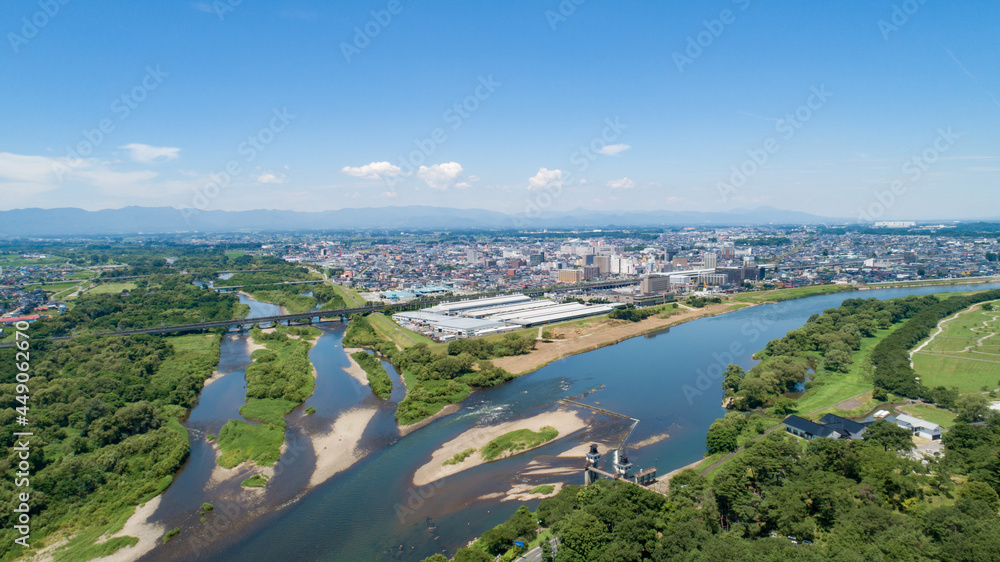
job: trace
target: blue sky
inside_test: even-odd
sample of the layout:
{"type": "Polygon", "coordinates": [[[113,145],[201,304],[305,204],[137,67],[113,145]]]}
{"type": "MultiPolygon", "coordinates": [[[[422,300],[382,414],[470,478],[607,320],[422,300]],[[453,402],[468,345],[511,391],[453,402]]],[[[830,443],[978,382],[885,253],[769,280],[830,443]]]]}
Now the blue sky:
{"type": "Polygon", "coordinates": [[[1000,216],[992,204],[1000,175],[1000,2],[924,0],[818,3],[721,0],[694,3],[598,2],[594,0],[459,2],[264,2],[249,0],[156,3],[9,1],[0,19],[5,41],[0,69],[6,78],[0,86],[0,207],[116,208],[131,205],[232,210],[265,208],[303,210],[418,204],[490,209],[513,213],[578,209],[712,211],[769,206],[838,217],[884,219],[1000,216]]]}

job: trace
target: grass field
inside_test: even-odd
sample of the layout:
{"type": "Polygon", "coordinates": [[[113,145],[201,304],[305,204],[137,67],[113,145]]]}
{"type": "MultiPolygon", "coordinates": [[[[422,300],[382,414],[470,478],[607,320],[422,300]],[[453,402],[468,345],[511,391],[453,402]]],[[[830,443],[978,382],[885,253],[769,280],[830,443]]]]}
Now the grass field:
{"type": "Polygon", "coordinates": [[[887,336],[904,324],[900,323],[889,329],[878,331],[874,337],[863,339],[859,350],[854,353],[852,365],[848,373],[825,373],[817,375],[814,381],[814,386],[795,403],[800,415],[805,416],[817,411],[820,416],[827,411],[832,411],[842,416],[843,411],[837,411],[836,405],[859,394],[874,390],[869,375],[871,366],[868,356],[872,349],[887,336]]]}
{"type": "Polygon", "coordinates": [[[225,252],[228,259],[233,259],[238,258],[247,254],[243,251],[239,250],[230,250],[225,252]]]}
{"type": "Polygon", "coordinates": [[[929,341],[912,356],[914,369],[921,378],[921,382],[929,387],[944,386],[948,388],[956,387],[963,393],[980,392],[983,386],[994,390],[1000,382],[1000,310],[988,312],[977,306],[944,320],[939,326],[942,331],[933,335],[929,341]]]}
{"type": "Polygon", "coordinates": [[[131,282],[113,282],[109,283],[99,283],[87,292],[89,294],[117,294],[126,290],[130,291],[136,289],[136,284],[131,282]]]}
{"type": "Polygon", "coordinates": [[[928,405],[911,405],[907,406],[899,406],[898,410],[910,415],[932,422],[946,428],[954,425],[956,419],[956,415],[948,411],[944,410],[928,405]]]}
{"type": "Polygon", "coordinates": [[[482,458],[487,461],[493,460],[508,452],[512,453],[537,447],[556,438],[559,432],[553,427],[547,426],[542,428],[537,432],[527,429],[522,429],[509,432],[491,441],[481,449],[482,458]]]}
{"type": "Polygon", "coordinates": [[[817,285],[802,287],[782,289],[760,292],[754,292],[736,295],[729,298],[731,301],[751,303],[778,302],[821,295],[850,291],[854,290],[852,286],[833,284],[826,285],[817,285]]]}
{"type": "Polygon", "coordinates": [[[369,322],[376,331],[384,338],[395,343],[401,348],[407,348],[420,343],[425,343],[433,348],[446,347],[446,344],[439,344],[427,337],[423,335],[401,327],[392,320],[381,313],[373,313],[368,316],[369,322]]]}
{"type": "Polygon", "coordinates": [[[270,466],[279,460],[281,446],[284,441],[284,428],[269,424],[250,424],[242,420],[231,419],[223,426],[217,439],[220,450],[218,465],[231,469],[247,459],[261,466],[270,466]]]}
{"type": "Polygon", "coordinates": [[[73,281],[61,281],[63,282],[58,282],[46,284],[40,284],[28,285],[24,287],[24,291],[31,291],[39,288],[47,292],[60,292],[77,286],[79,282],[73,281]]]}
{"type": "Polygon", "coordinates": [[[330,283],[336,292],[340,294],[346,304],[347,308],[355,308],[365,306],[367,301],[352,289],[334,283],[330,283]]]}

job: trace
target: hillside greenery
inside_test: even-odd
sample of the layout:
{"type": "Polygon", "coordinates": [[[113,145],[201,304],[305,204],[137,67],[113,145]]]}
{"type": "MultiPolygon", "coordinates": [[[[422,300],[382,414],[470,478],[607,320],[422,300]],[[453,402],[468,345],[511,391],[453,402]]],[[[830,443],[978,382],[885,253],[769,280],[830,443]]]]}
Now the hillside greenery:
{"type": "Polygon", "coordinates": [[[37,322],[32,327],[38,337],[60,336],[78,333],[111,332],[119,330],[197,323],[204,321],[227,320],[244,317],[248,310],[234,295],[222,294],[192,284],[192,277],[184,275],[161,275],[135,282],[136,287],[127,295],[116,293],[84,293],[76,299],[71,310],[53,318],[37,322]]]}
{"type": "MultiPolygon", "coordinates": [[[[946,460],[921,463],[899,455],[875,441],[818,439],[806,442],[779,432],[756,442],[708,479],[689,468],[671,479],[667,496],[628,483],[603,479],[590,486],[567,485],[553,498],[541,501],[534,513],[521,506],[507,522],[484,532],[474,544],[457,552],[453,560],[488,560],[499,555],[512,555],[514,539],[528,542],[545,529],[559,539],[557,561],[709,560],[925,560],[976,561],[1000,559],[1000,503],[997,452],[1000,448],[1000,419],[993,417],[985,427],[960,424],[946,436],[946,460]]],[[[427,560],[445,560],[442,555],[427,560]]]]}

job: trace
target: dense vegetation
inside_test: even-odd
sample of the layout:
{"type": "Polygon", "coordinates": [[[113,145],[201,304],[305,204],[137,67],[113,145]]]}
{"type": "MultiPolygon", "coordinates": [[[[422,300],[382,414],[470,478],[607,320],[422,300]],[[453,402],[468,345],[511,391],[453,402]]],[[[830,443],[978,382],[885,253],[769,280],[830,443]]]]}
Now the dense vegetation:
{"type": "Polygon", "coordinates": [[[241,420],[230,420],[221,428],[217,441],[220,450],[219,465],[230,468],[248,460],[260,465],[270,465],[277,461],[284,441],[285,416],[312,395],[315,386],[309,354],[311,347],[309,340],[319,334],[318,329],[310,327],[288,327],[278,326],[274,332],[265,333],[256,326],[250,334],[254,341],[265,344],[266,348],[257,350],[251,355],[253,362],[245,371],[247,402],[240,409],[240,413],[245,419],[263,422],[258,424],[251,424],[241,420]],[[299,335],[298,339],[292,339],[289,335],[299,335]]]}
{"type": "Polygon", "coordinates": [[[609,313],[609,318],[614,319],[620,319],[632,322],[639,322],[657,313],[659,309],[653,308],[643,308],[645,309],[636,308],[635,305],[630,304],[625,307],[616,308],[609,313]]]}
{"type": "Polygon", "coordinates": [[[392,382],[380,360],[374,356],[363,351],[358,351],[351,355],[366,373],[370,388],[376,396],[383,399],[389,399],[392,389],[392,382]]]}
{"type": "MultiPolygon", "coordinates": [[[[31,327],[30,429],[35,435],[30,438],[32,545],[58,530],[77,535],[67,546],[75,555],[108,553],[133,541],[121,538],[95,547],[92,542],[100,535],[121,525],[136,506],[164,490],[189,453],[187,433],[177,420],[195,403],[197,394],[219,360],[219,336],[197,335],[169,338],[141,335],[128,338],[83,336],[63,343],[36,339],[31,327]]],[[[14,422],[15,392],[14,349],[0,349],[0,390],[5,401],[0,417],[0,445],[5,452],[0,471],[13,476],[18,462],[13,432],[21,430],[14,422]]],[[[12,553],[14,514],[9,509],[1,514],[0,555],[12,553]]],[[[0,503],[12,507],[16,491],[13,478],[0,479],[0,503]]]]}
{"type": "Polygon", "coordinates": [[[423,343],[401,351],[390,351],[390,358],[414,384],[408,387],[406,396],[397,406],[397,420],[402,424],[410,424],[434,414],[447,404],[458,403],[468,396],[472,388],[486,388],[511,380],[515,376],[501,368],[496,367],[488,360],[476,360],[471,354],[465,353],[457,356],[443,355],[433,352],[423,343]]]}
{"type": "Polygon", "coordinates": [[[686,300],[685,303],[686,305],[696,308],[703,308],[711,304],[720,304],[722,301],[722,299],[718,297],[696,297],[686,300]]]}
{"type": "Polygon", "coordinates": [[[460,339],[448,343],[447,353],[453,356],[467,353],[478,359],[488,359],[527,354],[535,347],[535,339],[529,334],[522,337],[512,333],[507,333],[501,339],[475,338],[460,339]]]}
{"type": "Polygon", "coordinates": [[[522,429],[509,432],[492,440],[481,449],[482,458],[487,461],[493,460],[501,456],[505,456],[536,447],[556,438],[559,432],[551,426],[545,426],[537,432],[527,429],[522,429]]]}
{"type": "Polygon", "coordinates": [[[136,282],[136,288],[127,295],[85,293],[76,299],[71,310],[52,319],[40,321],[32,326],[34,331],[40,337],[69,335],[75,332],[106,332],[139,328],[196,323],[204,321],[227,320],[243,317],[248,310],[245,306],[240,304],[236,296],[223,294],[193,285],[191,276],[171,275],[154,277],[136,282]]]}
{"type": "Polygon", "coordinates": [[[376,330],[365,316],[356,313],[352,318],[343,338],[343,346],[348,347],[364,347],[369,348],[391,361],[403,375],[407,388],[406,397],[397,404],[396,418],[399,424],[409,425],[435,414],[447,405],[460,402],[466,398],[473,388],[487,388],[510,380],[516,376],[501,368],[495,367],[486,357],[527,352],[534,344],[533,338],[507,334],[502,338],[494,341],[483,339],[460,340],[449,345],[447,354],[437,353],[422,342],[401,350],[393,343],[386,341],[376,330]]]}
{"type": "MultiPolygon", "coordinates": [[[[781,396],[805,381],[808,372],[843,373],[850,369],[854,360],[853,355],[860,347],[863,339],[874,337],[879,330],[885,330],[907,319],[914,319],[921,313],[935,314],[944,303],[952,303],[945,307],[948,311],[954,306],[968,306],[966,298],[956,297],[942,301],[935,296],[911,297],[882,301],[873,298],[845,300],[839,308],[813,315],[803,327],[789,332],[783,338],[772,340],[760,354],[764,360],[744,375],[740,369],[728,370],[722,383],[727,397],[732,398],[731,407],[744,410],[775,405],[781,396]]],[[[886,341],[897,341],[899,333],[910,333],[907,323],[887,336],[871,353],[871,361],[876,365],[874,385],[904,396],[904,385],[900,383],[884,386],[897,376],[888,377],[887,373],[893,366],[883,359],[884,353],[880,352],[886,341]]],[[[916,385],[910,370],[910,384],[916,385]]]]}
{"type": "Polygon", "coordinates": [[[534,515],[522,506],[506,523],[485,532],[470,548],[460,550],[453,560],[487,560],[511,550],[514,539],[530,541],[542,527],[550,529],[559,540],[557,561],[708,560],[938,560],[976,561],[1000,559],[999,472],[1000,420],[994,417],[986,427],[959,425],[946,439],[946,460],[925,465],[896,454],[892,446],[874,439],[853,441],[822,439],[805,442],[778,432],[754,443],[709,479],[689,469],[672,478],[667,497],[628,483],[603,480],[589,487],[565,486],[555,497],[541,501],[534,515]],[[953,481],[951,469],[976,467],[964,478],[953,481]],[[788,537],[815,543],[796,546],[788,537]]]}

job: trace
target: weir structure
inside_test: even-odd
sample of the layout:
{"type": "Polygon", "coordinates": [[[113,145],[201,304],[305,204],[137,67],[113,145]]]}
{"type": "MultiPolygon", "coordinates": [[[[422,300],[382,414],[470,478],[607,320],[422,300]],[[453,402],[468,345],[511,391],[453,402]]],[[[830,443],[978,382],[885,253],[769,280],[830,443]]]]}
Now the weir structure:
{"type": "Polygon", "coordinates": [[[588,486],[600,478],[606,478],[628,482],[648,488],[657,482],[657,467],[652,467],[641,470],[637,473],[631,474],[633,466],[628,457],[625,446],[628,439],[640,420],[616,412],[590,405],[570,399],[563,399],[558,402],[571,406],[586,409],[607,416],[629,420],[633,422],[615,449],[611,450],[612,458],[611,466],[605,470],[600,468],[599,464],[602,457],[597,444],[590,444],[590,451],[585,455],[584,476],[584,484],[588,486]]]}

